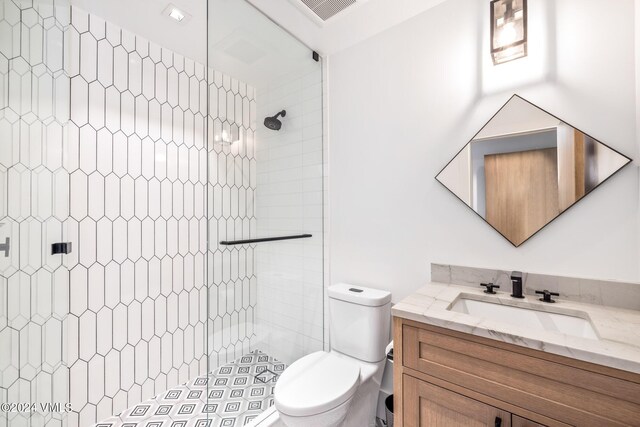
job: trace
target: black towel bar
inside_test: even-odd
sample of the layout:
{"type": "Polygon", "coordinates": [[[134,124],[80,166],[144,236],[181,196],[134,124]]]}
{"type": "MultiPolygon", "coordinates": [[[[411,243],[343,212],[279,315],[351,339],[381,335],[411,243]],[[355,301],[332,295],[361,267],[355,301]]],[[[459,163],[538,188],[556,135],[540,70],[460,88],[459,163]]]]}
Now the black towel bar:
{"type": "Polygon", "coordinates": [[[282,236],[276,237],[271,237],[250,239],[230,241],[220,241],[220,245],[236,245],[257,243],[266,242],[285,240],[301,239],[306,238],[310,238],[313,236],[310,234],[301,234],[299,235],[282,236]]]}

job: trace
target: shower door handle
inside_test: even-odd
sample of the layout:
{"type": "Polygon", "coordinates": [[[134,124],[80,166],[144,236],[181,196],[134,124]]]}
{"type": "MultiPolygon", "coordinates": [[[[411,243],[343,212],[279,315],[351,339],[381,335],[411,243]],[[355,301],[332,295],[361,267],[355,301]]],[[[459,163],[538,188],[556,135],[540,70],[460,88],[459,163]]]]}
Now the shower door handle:
{"type": "Polygon", "coordinates": [[[4,258],[9,257],[10,249],[10,239],[8,236],[5,240],[5,243],[0,244],[0,252],[4,252],[4,258]]]}

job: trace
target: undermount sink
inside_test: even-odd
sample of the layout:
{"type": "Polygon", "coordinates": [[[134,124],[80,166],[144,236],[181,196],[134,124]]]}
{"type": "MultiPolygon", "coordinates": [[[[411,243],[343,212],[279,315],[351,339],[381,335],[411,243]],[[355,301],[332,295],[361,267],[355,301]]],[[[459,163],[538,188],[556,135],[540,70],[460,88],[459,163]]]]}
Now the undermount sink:
{"type": "Polygon", "coordinates": [[[472,299],[463,297],[454,302],[449,310],[516,326],[524,328],[558,332],[562,334],[589,339],[599,339],[590,321],[583,318],[567,314],[554,313],[525,307],[519,307],[472,299]]]}

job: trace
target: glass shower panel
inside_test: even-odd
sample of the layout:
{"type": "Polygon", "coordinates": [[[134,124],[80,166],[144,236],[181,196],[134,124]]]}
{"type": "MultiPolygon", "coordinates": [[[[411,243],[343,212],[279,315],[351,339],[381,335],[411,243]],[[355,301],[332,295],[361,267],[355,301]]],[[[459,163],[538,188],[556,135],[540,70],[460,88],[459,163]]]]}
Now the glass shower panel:
{"type": "Polygon", "coordinates": [[[259,244],[256,252],[258,287],[257,314],[258,339],[257,345],[269,354],[288,365],[304,355],[323,349],[324,332],[323,239],[323,148],[322,121],[322,73],[320,64],[312,59],[309,50],[301,49],[300,56],[292,59],[285,74],[274,78],[266,85],[260,87],[257,92],[258,107],[257,112],[258,127],[256,134],[257,157],[256,226],[258,236],[281,236],[311,234],[311,238],[259,244]],[[274,131],[261,124],[262,120],[281,110],[287,111],[280,131],[274,131]]]}
{"type": "Polygon", "coordinates": [[[63,425],[65,420],[65,405],[68,401],[68,371],[65,358],[64,332],[68,311],[68,270],[64,264],[62,255],[52,253],[52,244],[64,241],[64,228],[69,206],[69,177],[65,163],[65,135],[69,112],[69,80],[64,67],[64,32],[69,22],[69,2],[64,0],[33,1],[0,0],[0,403],[3,407],[0,417],[0,426],[26,426],[63,425]],[[62,406],[46,406],[58,403],[62,406]]]}
{"type": "Polygon", "coordinates": [[[85,0],[71,5],[71,22],[68,30],[71,113],[69,128],[70,215],[68,222],[69,240],[74,242],[74,252],[65,259],[70,271],[70,313],[68,321],[70,401],[73,407],[68,426],[147,424],[146,419],[171,412],[172,421],[181,421],[201,415],[201,408],[189,412],[189,406],[182,407],[183,400],[198,395],[199,376],[207,374],[206,346],[207,292],[205,277],[206,253],[206,125],[207,97],[205,0],[183,3],[192,19],[180,23],[162,13],[166,5],[157,2],[85,0]]]}
{"type": "Polygon", "coordinates": [[[277,25],[246,1],[209,0],[208,38],[209,66],[211,75],[209,121],[209,242],[211,254],[208,271],[209,300],[209,329],[208,334],[210,366],[216,378],[216,367],[235,360],[240,372],[230,371],[241,383],[264,388],[246,396],[254,413],[266,409],[272,401],[273,386],[284,368],[306,354],[323,349],[324,336],[323,233],[323,138],[322,71],[321,62],[314,60],[312,50],[277,25]],[[251,239],[277,238],[297,236],[293,239],[255,242],[251,239]]]}

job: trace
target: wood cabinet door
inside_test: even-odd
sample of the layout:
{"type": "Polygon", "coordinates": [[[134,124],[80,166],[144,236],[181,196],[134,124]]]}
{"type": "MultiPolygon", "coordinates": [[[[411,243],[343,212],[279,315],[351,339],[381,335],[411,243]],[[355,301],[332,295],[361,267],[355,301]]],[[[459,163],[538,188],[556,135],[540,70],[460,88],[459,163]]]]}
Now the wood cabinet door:
{"type": "Polygon", "coordinates": [[[512,415],[512,427],[547,427],[542,424],[537,423],[533,421],[520,417],[516,415],[512,415]]]}
{"type": "Polygon", "coordinates": [[[405,374],[403,378],[403,409],[404,427],[511,427],[511,414],[480,402],[420,380],[405,374]]]}

